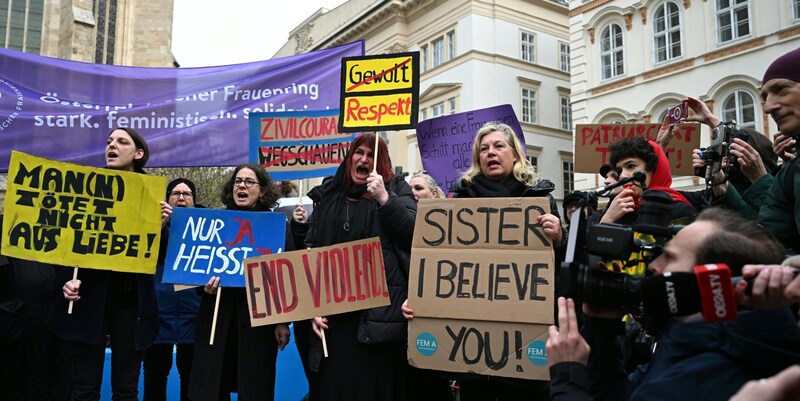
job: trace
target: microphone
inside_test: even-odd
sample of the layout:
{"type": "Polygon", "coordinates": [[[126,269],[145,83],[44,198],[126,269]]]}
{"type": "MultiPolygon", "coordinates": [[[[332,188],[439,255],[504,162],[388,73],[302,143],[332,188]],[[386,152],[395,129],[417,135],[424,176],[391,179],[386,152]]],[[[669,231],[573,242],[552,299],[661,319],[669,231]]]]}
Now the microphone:
{"type": "Polygon", "coordinates": [[[709,264],[695,267],[694,272],[668,272],[643,279],[640,289],[644,313],[655,316],[685,316],[700,312],[706,321],[713,322],[736,319],[737,313],[733,283],[728,266],[724,264],[709,264]]]}
{"type": "Polygon", "coordinates": [[[594,191],[595,195],[601,196],[613,189],[630,183],[634,181],[638,182],[643,185],[646,180],[646,175],[643,171],[637,170],[634,174],[621,180],[616,182],[616,183],[601,187],[594,191]]]}

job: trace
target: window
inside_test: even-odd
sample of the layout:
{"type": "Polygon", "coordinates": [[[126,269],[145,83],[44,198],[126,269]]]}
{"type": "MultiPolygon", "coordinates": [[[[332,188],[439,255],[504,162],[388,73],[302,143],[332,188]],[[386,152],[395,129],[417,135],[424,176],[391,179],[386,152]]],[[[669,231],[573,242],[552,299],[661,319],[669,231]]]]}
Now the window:
{"type": "Polygon", "coordinates": [[[570,49],[569,44],[563,42],[559,42],[560,54],[560,68],[562,71],[569,72],[570,70],[570,49]]]}
{"type": "Polygon", "coordinates": [[[522,121],[528,123],[536,123],[537,121],[536,114],[537,116],[536,103],[536,91],[527,88],[523,88],[521,93],[522,107],[522,121]]]}
{"type": "Polygon", "coordinates": [[[420,121],[423,121],[427,119],[427,109],[421,109],[420,112],[420,121]]]}
{"type": "Polygon", "coordinates": [[[800,0],[794,0],[792,1],[793,19],[796,20],[800,19],[800,0]]]}
{"type": "Polygon", "coordinates": [[[574,189],[574,164],[572,161],[562,160],[562,168],[563,184],[564,196],[575,190],[574,189]]]}
{"type": "Polygon", "coordinates": [[[420,43],[421,63],[421,70],[425,72],[455,58],[455,31],[451,30],[444,34],[441,34],[421,44],[420,43]]]}
{"type": "Polygon", "coordinates": [[[534,172],[537,172],[538,174],[538,156],[534,156],[528,155],[527,158],[533,168],[534,172]]]}
{"type": "Polygon", "coordinates": [[[745,90],[737,90],[730,94],[723,100],[721,117],[723,121],[735,120],[740,127],[755,128],[755,104],[753,96],[745,90]]]}
{"type": "Polygon", "coordinates": [[[654,40],[655,62],[661,62],[682,56],[681,45],[680,12],[678,5],[672,2],[666,2],[659,6],[655,13],[654,24],[654,40]]]}
{"type": "Polygon", "coordinates": [[[448,99],[449,110],[449,114],[455,114],[456,112],[456,102],[455,98],[452,98],[448,99]]]}
{"type": "Polygon", "coordinates": [[[601,57],[602,79],[610,79],[624,74],[624,58],[623,53],[624,49],[622,29],[620,25],[616,24],[611,24],[602,31],[601,38],[601,57]]]}
{"type": "Polygon", "coordinates": [[[535,62],[535,36],[533,33],[525,32],[521,32],[520,40],[521,50],[521,54],[520,56],[523,61],[531,62],[531,63],[535,62]]]}
{"type": "Polygon", "coordinates": [[[560,96],[560,105],[561,125],[561,129],[566,130],[572,130],[572,123],[571,108],[570,101],[568,96],[560,96]]]}
{"type": "Polygon", "coordinates": [[[444,115],[444,102],[440,102],[432,106],[432,117],[437,117],[443,115],[444,115]]]}
{"type": "Polygon", "coordinates": [[[456,48],[455,47],[455,31],[451,31],[447,33],[448,49],[448,60],[453,60],[455,57],[456,48]]]}
{"type": "Polygon", "coordinates": [[[432,67],[436,67],[440,65],[444,62],[444,39],[441,37],[432,42],[432,67]]]}
{"type": "Polygon", "coordinates": [[[716,0],[717,10],[716,15],[718,35],[718,42],[723,43],[746,36],[750,34],[749,17],[749,0],[716,0]]]}
{"type": "Polygon", "coordinates": [[[421,60],[421,68],[423,72],[427,71],[428,67],[428,46],[423,44],[420,48],[421,60]]]}

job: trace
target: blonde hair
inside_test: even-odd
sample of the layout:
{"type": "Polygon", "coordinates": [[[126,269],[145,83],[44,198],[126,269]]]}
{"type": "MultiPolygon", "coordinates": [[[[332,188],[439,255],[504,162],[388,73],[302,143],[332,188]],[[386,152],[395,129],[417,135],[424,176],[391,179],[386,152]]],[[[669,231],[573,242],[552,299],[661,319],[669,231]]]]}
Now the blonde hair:
{"type": "Polygon", "coordinates": [[[444,198],[446,197],[444,192],[438,185],[434,179],[430,175],[423,173],[414,173],[409,180],[409,181],[415,178],[422,178],[430,191],[435,194],[435,198],[444,198]]]}
{"type": "Polygon", "coordinates": [[[504,134],[506,140],[511,147],[516,159],[512,171],[514,178],[527,186],[534,186],[540,182],[540,176],[536,174],[526,157],[522,149],[522,146],[511,127],[497,121],[491,121],[484,124],[477,132],[473,143],[472,164],[470,168],[463,174],[461,178],[468,183],[472,183],[474,177],[481,173],[480,158],[480,148],[482,139],[487,135],[497,131],[504,134]]]}

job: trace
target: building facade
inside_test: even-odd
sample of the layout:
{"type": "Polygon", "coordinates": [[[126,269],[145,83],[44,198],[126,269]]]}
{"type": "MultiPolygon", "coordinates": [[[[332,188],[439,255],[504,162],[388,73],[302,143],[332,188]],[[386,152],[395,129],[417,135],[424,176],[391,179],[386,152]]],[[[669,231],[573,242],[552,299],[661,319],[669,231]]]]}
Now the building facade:
{"type": "MultiPolygon", "coordinates": [[[[452,0],[350,0],[332,10],[321,9],[292,31],[288,41],[274,56],[283,57],[364,39],[367,55],[413,51],[420,51],[420,121],[434,117],[504,104],[511,104],[523,128],[529,157],[541,175],[556,184],[555,198],[562,198],[564,191],[572,190],[572,145],[569,77],[570,65],[567,8],[563,1],[540,0],[496,0],[492,1],[452,0]]],[[[393,163],[408,173],[423,168],[414,130],[381,132],[388,143],[393,163]]]]}
{"type": "MultiPolygon", "coordinates": [[[[769,116],[763,114],[759,94],[763,73],[773,60],[784,53],[800,47],[800,0],[608,0],[574,1],[570,3],[570,41],[572,61],[571,91],[574,123],[581,124],[638,122],[661,122],[668,108],[677,104],[687,95],[699,98],[723,121],[735,120],[740,126],[753,128],[771,139],[778,129],[769,116]]],[[[576,188],[591,188],[601,184],[598,174],[576,174],[576,188]]],[[[694,177],[675,178],[673,186],[680,189],[701,188],[704,183],[694,177]]],[[[702,127],[701,146],[710,143],[710,128],[702,127]]]]}

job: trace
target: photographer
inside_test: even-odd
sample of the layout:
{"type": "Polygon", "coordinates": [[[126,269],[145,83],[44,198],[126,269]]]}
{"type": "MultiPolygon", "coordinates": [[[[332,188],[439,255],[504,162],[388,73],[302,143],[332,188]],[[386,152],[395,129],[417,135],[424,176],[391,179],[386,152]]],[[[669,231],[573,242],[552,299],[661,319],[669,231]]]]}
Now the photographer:
{"type": "MultiPolygon", "coordinates": [[[[764,113],[770,114],[780,129],[781,135],[795,140],[800,133],[800,67],[800,49],[795,49],[776,59],[767,69],[764,75],[760,92],[764,113]]],[[[758,211],[757,221],[778,238],[785,247],[800,251],[800,178],[796,158],[784,164],[765,193],[764,203],[758,211]]],[[[778,150],[785,157],[786,139],[778,150]]]]}
{"type": "MultiPolygon", "coordinates": [[[[699,313],[681,317],[650,316],[646,321],[653,325],[647,327],[657,335],[658,345],[649,364],[642,365],[627,378],[622,368],[622,356],[617,336],[622,333],[622,310],[600,309],[584,302],[585,323],[582,333],[587,345],[573,335],[574,327],[563,319],[559,317],[561,327],[548,342],[548,357],[557,362],[551,368],[551,399],[588,399],[588,390],[596,400],[638,400],[681,399],[726,400],[747,381],[771,376],[800,360],[800,330],[788,308],[742,311],[736,320],[714,323],[705,323],[699,313]],[[587,366],[585,349],[590,349],[587,366]]],[[[649,265],[650,270],[657,275],[675,272],[692,272],[694,266],[709,263],[727,263],[733,275],[740,275],[743,264],[760,263],[778,264],[783,258],[783,247],[769,234],[754,223],[732,212],[717,208],[711,208],[702,212],[695,222],[682,229],[666,246],[662,255],[649,265]]]]}

